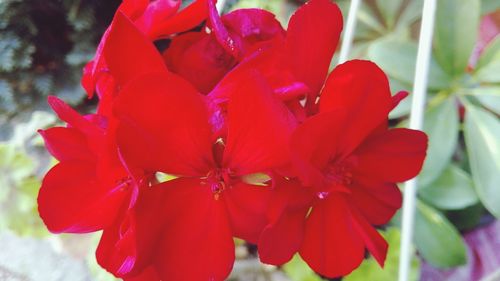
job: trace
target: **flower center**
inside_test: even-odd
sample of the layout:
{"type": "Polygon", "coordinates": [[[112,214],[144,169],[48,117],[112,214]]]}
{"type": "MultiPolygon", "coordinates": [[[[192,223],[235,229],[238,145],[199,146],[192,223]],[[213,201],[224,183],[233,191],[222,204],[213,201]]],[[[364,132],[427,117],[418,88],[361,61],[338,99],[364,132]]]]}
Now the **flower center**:
{"type": "Polygon", "coordinates": [[[352,181],[352,177],[351,168],[349,164],[345,162],[340,162],[342,163],[332,163],[328,165],[325,172],[325,176],[328,182],[329,183],[335,185],[340,185],[347,186],[351,185],[352,181]]]}
{"type": "Polygon", "coordinates": [[[123,191],[127,191],[132,184],[132,180],[130,176],[126,176],[126,177],[119,179],[115,182],[115,190],[123,191]]]}
{"type": "Polygon", "coordinates": [[[348,193],[350,192],[348,188],[352,183],[353,181],[352,167],[350,163],[345,161],[339,162],[332,162],[328,165],[324,171],[324,175],[326,180],[326,185],[324,189],[317,192],[317,197],[320,199],[324,199],[332,192],[341,192],[348,193]]]}
{"type": "Polygon", "coordinates": [[[226,188],[230,188],[235,182],[235,176],[232,171],[228,168],[218,168],[209,172],[206,177],[204,183],[207,184],[214,195],[214,199],[218,200],[221,194],[226,188]]]}

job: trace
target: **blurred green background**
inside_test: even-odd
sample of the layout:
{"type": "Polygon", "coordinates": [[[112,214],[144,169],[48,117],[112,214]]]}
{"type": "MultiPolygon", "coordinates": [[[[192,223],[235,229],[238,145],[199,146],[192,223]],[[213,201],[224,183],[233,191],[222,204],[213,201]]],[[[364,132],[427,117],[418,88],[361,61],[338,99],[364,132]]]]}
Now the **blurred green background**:
{"type": "MultiPolygon", "coordinates": [[[[412,280],[452,280],[500,280],[500,196],[500,0],[438,0],[424,131],[431,137],[428,156],[420,177],[415,232],[415,252],[412,280]],[[492,249],[488,266],[484,264],[483,249],[492,249]],[[490,239],[474,239],[482,235],[490,239]]],[[[47,232],[37,214],[36,197],[42,176],[55,162],[45,151],[36,130],[57,124],[57,120],[46,104],[47,94],[57,95],[82,112],[91,112],[98,101],[87,99],[79,82],[83,65],[92,58],[97,44],[120,2],[116,0],[0,0],[0,280],[115,280],[97,266],[93,254],[99,235],[52,235],[47,232]]],[[[376,61],[389,76],[393,92],[412,89],[422,6],[423,0],[364,0],[358,15],[356,31],[351,58],[362,58],[376,61]]],[[[262,265],[257,261],[254,247],[237,240],[237,260],[231,280],[290,280],[305,281],[322,280],[297,257],[281,268],[262,265]]],[[[385,281],[396,280],[399,256],[400,218],[397,214],[392,222],[380,230],[391,245],[385,269],[380,269],[372,258],[367,258],[360,268],[343,279],[351,281],[364,280],[385,281]]],[[[224,13],[238,8],[259,7],[272,10],[285,27],[292,12],[305,1],[277,0],[227,0],[224,7],[224,13]]],[[[391,113],[391,126],[406,126],[411,102],[411,95],[391,113]]],[[[338,0],[346,18],[350,1],[338,0]]],[[[338,60],[334,56],[332,68],[338,60]]]]}

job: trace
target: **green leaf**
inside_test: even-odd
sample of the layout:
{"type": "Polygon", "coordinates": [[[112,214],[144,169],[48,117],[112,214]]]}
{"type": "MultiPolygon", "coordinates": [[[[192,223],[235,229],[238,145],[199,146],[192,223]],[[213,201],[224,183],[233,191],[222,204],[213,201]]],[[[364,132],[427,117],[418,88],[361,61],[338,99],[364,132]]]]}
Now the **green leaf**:
{"type": "Polygon", "coordinates": [[[361,5],[357,13],[357,20],[367,28],[372,30],[380,34],[382,34],[386,33],[386,29],[385,28],[378,20],[372,9],[366,5],[361,5]]]}
{"type": "Polygon", "coordinates": [[[322,281],[322,278],[318,275],[302,260],[298,254],[296,254],[291,261],[287,263],[283,266],[283,270],[292,281],[322,281]]]}
{"type": "Polygon", "coordinates": [[[481,82],[488,83],[500,83],[500,36],[497,35],[495,39],[487,45],[480,57],[476,66],[475,70],[474,77],[481,82]]]}
{"type": "Polygon", "coordinates": [[[481,54],[477,63],[475,67],[475,71],[480,69],[491,62],[496,59],[500,59],[500,36],[498,35],[497,35],[494,40],[491,41],[485,48],[481,54]]]}
{"type": "Polygon", "coordinates": [[[480,222],[481,218],[485,212],[485,210],[482,204],[478,203],[478,204],[459,210],[451,210],[446,212],[446,216],[453,224],[457,229],[461,231],[474,229],[480,222]]]}
{"type": "Polygon", "coordinates": [[[490,87],[484,86],[486,87],[481,87],[470,90],[470,93],[475,96],[480,103],[487,108],[500,115],[500,87],[490,87]]]}
{"type": "Polygon", "coordinates": [[[438,179],[429,185],[419,189],[419,196],[427,202],[440,209],[451,210],[461,209],[475,204],[479,201],[475,193],[472,180],[467,173],[455,165],[451,164],[442,172],[438,179]]]}
{"type": "MultiPolygon", "coordinates": [[[[374,281],[396,281],[398,276],[398,272],[401,234],[398,228],[394,227],[391,227],[382,233],[389,245],[387,256],[384,267],[382,269],[375,260],[371,257],[366,260],[354,271],[343,279],[346,281],[363,281],[367,280],[374,281]]],[[[408,280],[415,281],[419,279],[420,260],[415,256],[413,256],[411,264],[411,272],[408,280]]]]}
{"type": "Polygon", "coordinates": [[[476,41],[478,32],[480,17],[480,0],[438,0],[437,5],[434,40],[435,52],[436,59],[447,73],[453,76],[456,76],[465,72],[468,62],[476,41]]]}
{"type": "Polygon", "coordinates": [[[399,18],[397,23],[397,27],[398,29],[405,28],[409,28],[409,26],[420,18],[421,16],[423,5],[423,0],[413,0],[408,3],[408,4],[404,9],[401,14],[399,18]]]}
{"type": "Polygon", "coordinates": [[[1,79],[0,80],[0,109],[10,112],[14,110],[16,106],[16,104],[14,96],[14,92],[11,85],[10,84],[7,80],[1,79]]]}
{"type": "Polygon", "coordinates": [[[52,91],[54,84],[54,80],[52,75],[48,74],[41,74],[43,75],[38,75],[34,77],[33,84],[34,88],[40,93],[46,96],[47,95],[52,91]]]}
{"type": "Polygon", "coordinates": [[[428,262],[434,266],[441,268],[447,268],[461,265],[466,263],[466,248],[464,242],[459,233],[451,223],[440,213],[436,210],[420,201],[417,204],[417,210],[415,218],[415,226],[414,237],[416,246],[421,256],[428,262]]]}
{"type": "Polygon", "coordinates": [[[35,167],[35,164],[31,158],[21,150],[10,144],[6,143],[0,143],[0,176],[4,177],[8,177],[14,184],[20,181],[24,178],[32,174],[35,167]]]}
{"type": "Polygon", "coordinates": [[[385,21],[386,25],[388,28],[392,28],[395,24],[398,13],[404,0],[377,0],[376,3],[379,10],[381,14],[385,21]]]}
{"type": "MultiPolygon", "coordinates": [[[[374,42],[368,51],[368,57],[376,63],[391,77],[413,86],[413,82],[415,74],[416,58],[418,48],[417,44],[413,42],[390,39],[382,39],[374,42]]],[[[441,89],[449,87],[450,80],[448,76],[440,67],[435,60],[431,59],[429,73],[429,82],[428,87],[431,89],[441,89]]]]}
{"type": "Polygon", "coordinates": [[[481,3],[481,14],[487,14],[499,9],[500,9],[500,1],[496,0],[482,0],[481,3]]]}
{"type": "Polygon", "coordinates": [[[472,175],[475,185],[476,191],[481,201],[488,210],[499,219],[500,217],[500,190],[499,186],[500,180],[500,122],[495,115],[478,107],[466,103],[465,129],[465,138],[470,164],[472,175]]]}
{"type": "Polygon", "coordinates": [[[497,57],[493,58],[491,62],[487,64],[477,71],[474,75],[475,78],[481,82],[486,83],[500,83],[500,52],[497,57]]]}
{"type": "Polygon", "coordinates": [[[426,112],[424,122],[424,130],[427,134],[429,138],[429,144],[427,152],[427,156],[421,173],[419,177],[420,183],[423,186],[428,185],[436,179],[437,179],[449,163],[457,145],[459,129],[459,118],[457,106],[454,98],[449,98],[440,104],[431,108],[426,112]]]}

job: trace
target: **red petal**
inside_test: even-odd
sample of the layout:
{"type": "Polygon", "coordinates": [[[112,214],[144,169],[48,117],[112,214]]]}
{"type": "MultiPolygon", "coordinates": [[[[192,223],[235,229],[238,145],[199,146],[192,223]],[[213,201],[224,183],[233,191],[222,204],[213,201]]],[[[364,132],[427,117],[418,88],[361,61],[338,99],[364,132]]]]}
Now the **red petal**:
{"type": "Polygon", "coordinates": [[[127,193],[116,187],[104,183],[96,178],[95,171],[95,164],[86,162],[64,162],[57,165],[48,172],[44,178],[42,184],[38,197],[38,209],[41,217],[49,230],[55,233],[65,232],[74,233],[82,233],[96,231],[105,228],[113,223],[127,193]]]}
{"type": "Polygon", "coordinates": [[[119,221],[109,228],[105,229],[96,252],[97,260],[102,267],[111,272],[116,276],[121,278],[130,276],[134,276],[140,273],[150,264],[156,252],[157,246],[162,235],[164,226],[164,218],[157,215],[162,212],[166,191],[160,188],[155,188],[143,187],[140,192],[137,202],[134,207],[126,212],[119,221]]]}
{"type": "Polygon", "coordinates": [[[238,9],[223,16],[222,21],[234,40],[239,41],[238,45],[242,46],[243,53],[246,53],[251,50],[253,45],[256,43],[273,39],[275,37],[284,37],[285,33],[280,23],[276,20],[275,15],[265,10],[259,9],[238,9]]]}
{"type": "Polygon", "coordinates": [[[149,2],[149,0],[123,0],[121,5],[119,6],[118,10],[129,17],[129,18],[134,20],[140,17],[144,12],[148,6],[149,2]]]}
{"type": "Polygon", "coordinates": [[[82,86],[85,90],[89,99],[93,97],[94,93],[95,85],[94,77],[93,76],[94,60],[91,60],[84,66],[81,80],[81,84],[82,86]]]}
{"type": "Polygon", "coordinates": [[[115,104],[115,112],[122,121],[118,129],[118,143],[121,150],[128,162],[138,165],[146,170],[159,171],[171,174],[186,175],[206,175],[210,167],[213,167],[211,131],[208,121],[207,107],[203,97],[185,81],[174,74],[161,73],[148,75],[135,80],[129,84],[120,92],[115,104]]]}
{"type": "Polygon", "coordinates": [[[299,253],[312,269],[322,275],[331,278],[347,275],[361,263],[364,257],[365,247],[362,238],[359,234],[357,228],[353,225],[349,208],[345,200],[342,195],[330,194],[327,198],[320,201],[314,206],[312,211],[307,220],[305,230],[304,241],[299,253]]]}
{"type": "Polygon", "coordinates": [[[337,109],[342,109],[347,111],[347,119],[343,120],[344,125],[342,138],[339,142],[339,149],[342,155],[346,156],[353,150],[372,132],[382,124],[387,122],[387,116],[392,107],[392,102],[388,79],[381,69],[373,63],[368,61],[354,60],[345,63],[336,67],[330,75],[321,94],[320,105],[321,112],[331,111],[337,109]]]}
{"type": "Polygon", "coordinates": [[[88,137],[102,137],[103,132],[100,128],[96,126],[90,121],[85,118],[73,109],[63,101],[58,98],[54,96],[48,96],[48,102],[51,107],[60,119],[64,121],[73,127],[74,127],[83,133],[88,137]]]}
{"type": "Polygon", "coordinates": [[[382,225],[387,223],[393,216],[397,210],[401,207],[402,199],[401,193],[397,185],[390,183],[382,183],[374,182],[376,183],[362,184],[358,183],[350,188],[351,192],[350,201],[362,214],[367,219],[370,224],[377,225],[382,225]]]}
{"type": "Polygon", "coordinates": [[[234,245],[229,221],[223,198],[216,199],[208,186],[200,184],[199,180],[189,179],[177,179],[152,188],[160,188],[167,189],[169,194],[165,196],[164,204],[167,209],[164,213],[169,219],[162,241],[158,246],[158,253],[155,266],[163,280],[181,281],[186,280],[225,280],[231,271],[234,260],[234,245]]]}
{"type": "Polygon", "coordinates": [[[399,91],[399,92],[395,94],[392,98],[392,106],[391,110],[392,110],[398,106],[400,102],[406,98],[409,94],[407,91],[399,91]]]}
{"type": "Polygon", "coordinates": [[[190,82],[202,93],[206,94],[210,92],[213,88],[236,63],[235,59],[221,47],[213,35],[202,32],[191,32],[175,37],[172,41],[171,45],[164,54],[168,66],[171,71],[178,74],[190,82]]]}
{"type": "Polygon", "coordinates": [[[305,188],[295,181],[280,179],[276,179],[275,186],[269,206],[268,215],[269,223],[263,231],[260,237],[258,244],[259,257],[262,262],[275,265],[280,265],[288,262],[299,249],[303,239],[306,216],[309,210],[313,198],[313,194],[310,189],[305,188]]]}
{"type": "Polygon", "coordinates": [[[155,39],[161,37],[165,37],[172,34],[181,32],[186,31],[193,28],[202,23],[202,21],[206,20],[208,16],[208,0],[195,0],[189,6],[182,10],[174,16],[170,18],[158,23],[150,32],[149,37],[155,39]]]}
{"type": "Polygon", "coordinates": [[[104,57],[111,73],[119,85],[123,86],[128,82],[142,74],[153,72],[166,72],[167,70],[159,53],[151,41],[142,33],[137,28],[127,17],[120,12],[117,12],[113,20],[107,40],[103,50],[104,57]]]}
{"type": "Polygon", "coordinates": [[[303,240],[305,223],[305,218],[309,208],[303,208],[305,209],[284,212],[280,218],[274,223],[267,226],[263,231],[258,244],[259,258],[263,263],[275,265],[281,265],[289,261],[299,249],[303,240]]]}
{"type": "Polygon", "coordinates": [[[50,154],[60,161],[69,161],[74,160],[93,161],[95,157],[89,148],[85,136],[79,131],[73,128],[53,127],[53,128],[38,131],[45,141],[45,145],[50,154]]]}
{"type": "Polygon", "coordinates": [[[231,54],[237,58],[242,54],[242,46],[238,45],[239,42],[234,40],[230,35],[228,31],[224,25],[217,10],[215,5],[216,1],[212,0],[208,0],[208,14],[209,18],[208,19],[213,32],[216,38],[219,43],[227,52],[231,54]]]}
{"type": "Polygon", "coordinates": [[[398,128],[387,131],[369,139],[358,148],[354,154],[357,156],[356,177],[367,176],[365,177],[374,178],[389,182],[401,182],[407,180],[416,176],[421,169],[426,154],[427,144],[427,137],[424,132],[407,129],[398,128]]]}
{"type": "Polygon", "coordinates": [[[298,9],[291,18],[288,27],[286,43],[287,53],[290,59],[292,71],[297,79],[302,82],[306,83],[311,90],[311,95],[309,100],[313,103],[323,84],[327,74],[330,62],[337,45],[343,25],[343,21],[341,12],[337,5],[329,0],[311,0],[298,9]]]}
{"type": "Polygon", "coordinates": [[[224,191],[224,197],[226,204],[233,233],[233,235],[254,244],[258,242],[259,236],[266,224],[267,220],[266,215],[267,207],[269,204],[269,196],[271,196],[271,189],[267,186],[257,186],[248,184],[240,183],[224,191]]]}
{"type": "Polygon", "coordinates": [[[324,168],[337,152],[337,143],[341,136],[345,113],[340,111],[333,111],[323,113],[310,117],[295,130],[292,136],[291,141],[292,158],[297,173],[304,185],[309,186],[322,186],[324,179],[322,172],[324,168]]]}
{"type": "Polygon", "coordinates": [[[358,213],[355,209],[351,209],[352,220],[352,224],[366,245],[366,246],[370,252],[379,264],[379,265],[383,267],[386,257],[388,248],[388,244],[378,231],[373,228],[366,220],[363,216],[358,213]]]}
{"type": "Polygon", "coordinates": [[[136,20],[134,22],[138,28],[146,34],[148,34],[161,22],[169,18],[176,13],[179,8],[182,2],[178,0],[157,0],[155,1],[150,1],[147,7],[142,15],[136,20]]]}
{"type": "Polygon", "coordinates": [[[232,94],[228,104],[228,135],[226,147],[224,154],[224,166],[231,168],[240,175],[255,173],[285,165],[289,160],[289,138],[293,129],[296,125],[296,120],[283,103],[275,97],[269,85],[259,76],[251,71],[248,76],[249,80],[242,83],[236,91],[232,94]]]}

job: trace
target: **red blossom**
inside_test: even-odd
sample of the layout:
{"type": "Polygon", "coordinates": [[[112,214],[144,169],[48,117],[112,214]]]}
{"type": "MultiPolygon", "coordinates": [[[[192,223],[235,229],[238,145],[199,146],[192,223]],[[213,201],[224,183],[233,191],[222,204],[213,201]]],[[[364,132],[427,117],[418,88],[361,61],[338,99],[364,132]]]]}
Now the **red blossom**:
{"type": "Polygon", "coordinates": [[[99,97],[98,113],[83,117],[59,99],[50,96],[49,103],[57,114],[68,126],[41,130],[47,149],[60,162],[45,175],[38,198],[40,215],[50,231],[79,233],[104,230],[95,256],[100,265],[116,276],[129,281],[154,280],[225,280],[232,269],[235,257],[233,237],[237,237],[257,245],[261,262],[279,265],[288,262],[297,251],[313,270],[327,277],[345,276],[360,264],[367,249],[382,266],[388,245],[374,227],[386,224],[401,205],[401,195],[396,183],[415,177],[421,168],[427,146],[426,135],[420,131],[388,128],[388,113],[408,94],[404,91],[391,97],[387,77],[374,63],[359,60],[348,61],[327,74],[342,28],[342,16],[338,7],[330,0],[311,0],[296,11],[286,32],[271,13],[257,9],[242,9],[220,17],[212,0],[198,0],[179,12],[180,0],[124,0],[102,39],[93,61],[86,66],[82,82],[91,97],[95,89],[99,97]],[[157,39],[169,39],[169,45],[161,53],[154,44],[157,39]],[[161,172],[174,178],[160,183],[155,177],[161,172]]]}
{"type": "Polygon", "coordinates": [[[227,138],[221,138],[214,134],[209,122],[209,111],[204,97],[185,81],[173,74],[159,73],[140,77],[129,84],[120,93],[115,106],[115,112],[122,122],[118,130],[118,140],[124,154],[132,162],[147,170],[153,170],[175,175],[179,178],[154,186],[167,209],[162,212],[166,218],[164,235],[159,238],[156,245],[160,245],[158,261],[155,265],[161,276],[176,279],[172,276],[192,276],[193,280],[222,280],[229,274],[234,258],[233,235],[255,243],[266,223],[265,214],[270,187],[248,184],[242,179],[245,175],[268,171],[286,165],[288,160],[288,139],[295,122],[282,103],[276,99],[268,85],[261,78],[250,76],[233,95],[228,105],[228,126],[227,138]],[[193,263],[207,265],[196,270],[189,269],[193,263]]]}
{"type": "MultiPolygon", "coordinates": [[[[271,234],[264,232],[259,250],[263,261],[274,264],[281,264],[291,258],[291,254],[298,250],[303,259],[317,272],[325,276],[334,277],[347,275],[362,262],[366,247],[379,263],[383,266],[388,245],[372,225],[383,225],[392,217],[401,204],[401,194],[395,183],[410,179],[420,171],[424,159],[427,146],[427,137],[423,132],[406,129],[387,129],[387,116],[399,97],[391,98],[388,81],[383,72],[373,63],[366,61],[350,61],[339,66],[331,73],[321,94],[319,114],[308,119],[296,129],[291,138],[294,165],[298,176],[313,198],[310,214],[306,216],[309,206],[305,207],[294,216],[283,216],[275,225],[280,232],[271,229],[271,234]],[[277,236],[297,236],[287,245],[276,246],[268,241],[277,236]],[[273,238],[266,238],[270,234],[273,238]]],[[[293,206],[297,204],[293,200],[287,203],[293,206]]]]}

